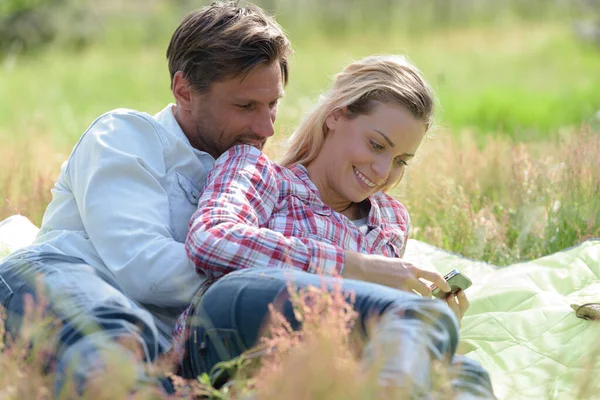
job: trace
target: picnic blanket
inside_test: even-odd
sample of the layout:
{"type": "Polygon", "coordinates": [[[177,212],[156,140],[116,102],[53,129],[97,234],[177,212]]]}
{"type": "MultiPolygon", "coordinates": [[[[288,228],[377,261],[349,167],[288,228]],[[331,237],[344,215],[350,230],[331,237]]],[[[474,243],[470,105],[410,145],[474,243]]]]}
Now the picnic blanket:
{"type": "Polygon", "coordinates": [[[472,279],[474,285],[466,291],[471,305],[462,322],[460,349],[468,356],[481,362],[490,373],[496,395],[502,399],[555,399],[600,398],[600,321],[589,321],[577,318],[570,304],[575,303],[600,302],[600,239],[586,241],[575,247],[531,261],[500,268],[486,263],[470,260],[418,241],[409,240],[405,257],[416,264],[435,269],[444,274],[455,267],[472,279]]]}
{"type": "MultiPolygon", "coordinates": [[[[531,261],[500,268],[483,262],[471,260],[415,240],[409,240],[405,257],[415,264],[444,273],[456,267],[472,279],[474,285],[466,291],[472,304],[462,322],[460,351],[481,362],[490,373],[496,394],[501,399],[553,399],[600,398],[600,322],[578,319],[569,304],[573,303],[600,302],[600,239],[594,239],[557,253],[531,261]]],[[[14,216],[0,222],[0,260],[12,251],[31,243],[38,229],[26,217],[14,216]]]]}
{"type": "Polygon", "coordinates": [[[20,215],[14,215],[4,220],[0,221],[0,260],[1,260],[17,249],[24,247],[31,243],[34,239],[38,231],[37,227],[25,217],[20,215]]]}

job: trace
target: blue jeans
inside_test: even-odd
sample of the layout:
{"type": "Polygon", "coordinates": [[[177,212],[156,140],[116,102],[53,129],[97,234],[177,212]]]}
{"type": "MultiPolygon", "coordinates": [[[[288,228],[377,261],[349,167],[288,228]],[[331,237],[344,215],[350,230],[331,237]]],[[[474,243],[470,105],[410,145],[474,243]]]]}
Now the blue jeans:
{"type": "MultiPolygon", "coordinates": [[[[492,387],[488,374],[478,363],[461,356],[455,355],[458,339],[458,324],[454,315],[446,304],[439,300],[429,299],[410,293],[375,284],[354,280],[342,279],[342,290],[344,294],[355,293],[353,307],[360,317],[355,325],[358,334],[371,343],[366,346],[366,352],[375,339],[385,341],[391,337],[406,349],[396,360],[391,360],[388,380],[418,388],[421,393],[428,393],[430,385],[430,370],[433,360],[451,360],[456,378],[452,381],[456,392],[465,394],[465,398],[494,398],[492,387]],[[368,336],[367,321],[371,316],[380,316],[380,328],[376,338],[368,336]]],[[[194,377],[205,372],[209,373],[218,362],[230,360],[256,345],[268,313],[268,305],[274,303],[295,330],[301,327],[295,317],[287,288],[289,280],[299,289],[309,286],[333,288],[340,281],[333,278],[325,278],[301,271],[266,268],[253,268],[230,273],[213,284],[195,305],[188,321],[193,321],[186,344],[187,354],[182,363],[183,376],[194,377]]]]}
{"type": "Polygon", "coordinates": [[[19,335],[26,306],[25,298],[28,294],[36,302],[47,302],[46,315],[61,323],[57,333],[55,350],[51,362],[56,366],[52,371],[55,375],[55,396],[59,395],[68,379],[73,381],[81,392],[90,374],[104,365],[100,354],[106,351],[113,351],[131,361],[125,367],[135,368],[141,383],[156,384],[144,374],[144,364],[139,362],[128,348],[122,345],[124,338],[138,344],[145,362],[153,361],[163,349],[159,344],[157,329],[151,314],[126,297],[108,277],[104,276],[78,258],[40,251],[34,247],[12,255],[0,264],[0,305],[6,312],[5,326],[7,333],[13,337],[19,335]]]}

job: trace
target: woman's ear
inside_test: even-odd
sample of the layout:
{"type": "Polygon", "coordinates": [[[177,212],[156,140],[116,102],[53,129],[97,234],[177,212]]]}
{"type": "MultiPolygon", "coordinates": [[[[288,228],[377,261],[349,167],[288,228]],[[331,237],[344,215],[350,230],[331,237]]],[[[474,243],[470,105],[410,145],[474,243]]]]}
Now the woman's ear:
{"type": "Polygon", "coordinates": [[[325,121],[325,124],[329,131],[330,130],[335,130],[336,127],[338,122],[339,121],[343,114],[341,110],[337,109],[328,115],[325,121]]]}

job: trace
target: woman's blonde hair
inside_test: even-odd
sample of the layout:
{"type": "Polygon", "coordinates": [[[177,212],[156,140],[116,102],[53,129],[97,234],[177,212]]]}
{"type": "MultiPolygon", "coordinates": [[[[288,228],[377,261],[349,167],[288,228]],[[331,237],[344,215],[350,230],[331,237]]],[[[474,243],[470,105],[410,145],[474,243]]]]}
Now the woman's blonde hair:
{"type": "Polygon", "coordinates": [[[406,57],[393,55],[385,56],[377,55],[368,57],[350,64],[336,75],[333,87],[322,96],[314,108],[304,119],[290,138],[281,164],[287,167],[298,163],[307,165],[314,160],[322,149],[327,132],[326,118],[337,109],[343,111],[347,119],[370,113],[377,102],[397,104],[406,107],[416,119],[423,121],[428,129],[432,123],[434,108],[434,95],[433,91],[420,72],[406,57]]]}

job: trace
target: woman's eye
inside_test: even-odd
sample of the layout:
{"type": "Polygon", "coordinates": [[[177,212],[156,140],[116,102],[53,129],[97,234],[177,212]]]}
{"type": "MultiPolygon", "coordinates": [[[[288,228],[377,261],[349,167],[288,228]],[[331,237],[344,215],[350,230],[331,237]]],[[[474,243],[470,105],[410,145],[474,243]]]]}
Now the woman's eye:
{"type": "Polygon", "coordinates": [[[396,165],[399,166],[406,166],[408,165],[407,161],[403,160],[405,159],[397,158],[396,161],[396,165]]]}
{"type": "Polygon", "coordinates": [[[371,141],[371,147],[375,150],[380,151],[378,150],[383,150],[384,148],[383,146],[375,142],[371,141]]]}

